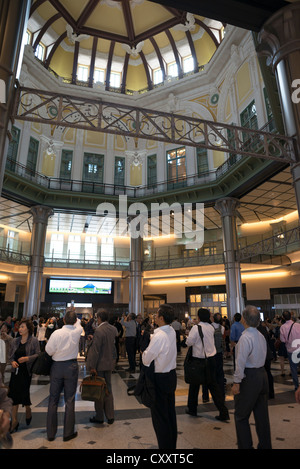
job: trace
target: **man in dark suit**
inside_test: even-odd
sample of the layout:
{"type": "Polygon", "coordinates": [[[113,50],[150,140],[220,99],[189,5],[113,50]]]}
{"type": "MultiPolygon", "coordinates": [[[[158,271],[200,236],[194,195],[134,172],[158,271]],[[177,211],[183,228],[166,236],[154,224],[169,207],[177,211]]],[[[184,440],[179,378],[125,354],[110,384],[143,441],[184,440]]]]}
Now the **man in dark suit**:
{"type": "Polygon", "coordinates": [[[89,369],[92,374],[96,374],[105,379],[108,390],[108,395],[106,395],[103,401],[99,400],[95,401],[95,409],[96,415],[89,420],[93,423],[104,423],[104,413],[108,424],[112,424],[114,421],[114,403],[112,391],[111,376],[115,365],[116,355],[115,340],[118,334],[116,327],[108,323],[108,313],[102,310],[97,313],[98,328],[96,327],[91,345],[88,352],[87,361],[87,369],[89,369]]]}

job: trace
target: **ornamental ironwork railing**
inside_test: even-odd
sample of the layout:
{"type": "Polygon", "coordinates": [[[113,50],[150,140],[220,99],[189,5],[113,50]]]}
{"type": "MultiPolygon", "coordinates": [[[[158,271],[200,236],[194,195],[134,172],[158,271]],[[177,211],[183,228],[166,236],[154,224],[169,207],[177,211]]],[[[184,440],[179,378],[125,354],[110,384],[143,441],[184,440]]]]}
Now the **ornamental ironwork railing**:
{"type": "Polygon", "coordinates": [[[143,271],[153,270],[168,269],[197,266],[216,265],[224,263],[224,256],[222,252],[222,254],[208,255],[193,255],[186,257],[174,256],[170,256],[163,258],[158,257],[158,258],[143,261],[143,271]]]}
{"type": "Polygon", "coordinates": [[[110,102],[83,97],[75,96],[23,87],[17,88],[15,108],[12,117],[19,120],[43,123],[58,127],[74,128],[120,135],[129,137],[159,141],[226,152],[232,154],[279,161],[284,163],[293,164],[297,158],[297,147],[295,139],[283,135],[205,120],[192,117],[110,102]]]}
{"type": "Polygon", "coordinates": [[[0,262],[12,264],[23,265],[30,265],[31,263],[31,257],[29,254],[25,254],[21,252],[16,251],[12,251],[8,249],[0,249],[0,262]]]}
{"type": "Polygon", "coordinates": [[[257,256],[264,255],[280,255],[285,254],[291,251],[291,248],[300,249],[300,225],[294,228],[258,242],[245,247],[241,248],[237,251],[237,260],[240,262],[246,261],[248,259],[253,258],[257,256]]]}
{"type": "Polygon", "coordinates": [[[74,258],[59,258],[51,256],[45,256],[44,261],[44,267],[69,268],[75,268],[77,269],[82,268],[86,269],[109,270],[116,270],[125,271],[129,270],[130,263],[129,260],[112,260],[106,261],[102,259],[74,258]]]}
{"type": "MultiPolygon", "coordinates": [[[[237,261],[242,262],[266,263],[270,264],[283,265],[287,264],[290,260],[285,256],[290,252],[295,251],[300,249],[300,226],[299,226],[261,241],[239,249],[236,254],[237,261]]],[[[143,260],[143,271],[177,268],[224,264],[224,253],[218,253],[211,255],[203,255],[200,251],[188,250],[181,256],[169,255],[165,257],[156,257],[149,259],[145,256],[143,260]]],[[[107,260],[94,257],[94,258],[81,257],[74,259],[70,257],[64,258],[56,257],[53,255],[45,255],[44,260],[44,267],[71,268],[79,268],[126,271],[130,270],[130,260],[126,258],[107,260]]],[[[5,249],[0,249],[0,262],[9,263],[20,265],[31,265],[31,255],[5,249]]]]}
{"type": "Polygon", "coordinates": [[[7,158],[6,166],[6,170],[10,171],[25,179],[35,183],[42,187],[51,190],[98,194],[109,195],[126,195],[133,198],[165,192],[176,188],[180,186],[181,188],[201,184],[205,184],[214,181],[216,177],[216,171],[209,171],[204,173],[189,175],[180,179],[172,179],[142,186],[129,186],[106,183],[96,182],[85,180],[78,180],[62,178],[55,178],[46,176],[10,158],[7,158]]]}

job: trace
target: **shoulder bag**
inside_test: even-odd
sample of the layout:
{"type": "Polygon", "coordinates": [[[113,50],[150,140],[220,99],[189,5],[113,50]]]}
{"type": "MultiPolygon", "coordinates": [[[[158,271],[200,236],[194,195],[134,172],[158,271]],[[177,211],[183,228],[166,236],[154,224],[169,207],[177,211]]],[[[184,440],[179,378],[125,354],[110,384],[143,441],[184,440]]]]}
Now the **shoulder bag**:
{"type": "Polygon", "coordinates": [[[210,375],[208,359],[205,352],[204,345],[202,328],[198,324],[198,329],[199,335],[202,341],[205,358],[197,358],[192,356],[192,346],[189,347],[187,353],[184,363],[184,378],[186,383],[189,384],[201,385],[205,385],[209,384],[211,380],[210,375]]]}

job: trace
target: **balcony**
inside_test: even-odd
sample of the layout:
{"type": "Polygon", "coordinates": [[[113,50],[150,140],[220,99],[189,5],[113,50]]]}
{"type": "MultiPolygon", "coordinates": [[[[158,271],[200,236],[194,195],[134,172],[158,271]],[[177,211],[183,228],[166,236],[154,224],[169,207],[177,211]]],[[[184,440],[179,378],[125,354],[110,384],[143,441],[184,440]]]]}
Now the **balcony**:
{"type": "Polygon", "coordinates": [[[29,205],[38,204],[44,204],[59,209],[74,209],[74,197],[76,197],[76,210],[95,211],[100,202],[117,199],[119,195],[128,196],[128,202],[136,202],[136,198],[143,203],[150,205],[152,201],[159,203],[166,202],[171,205],[180,193],[180,203],[199,203],[228,196],[256,173],[260,173],[269,167],[270,161],[256,159],[236,154],[215,170],[199,174],[187,175],[184,179],[164,180],[151,185],[129,186],[79,180],[48,177],[35,171],[16,161],[9,159],[7,161],[3,185],[3,196],[18,201],[23,205],[27,200],[29,205]],[[251,159],[251,173],[248,167],[249,161],[251,159]],[[236,172],[236,178],[231,176],[236,172]],[[241,171],[244,166],[245,171],[241,171]]]}
{"type": "MultiPolygon", "coordinates": [[[[300,226],[295,227],[279,234],[241,248],[237,252],[237,260],[241,263],[265,264],[276,265],[290,265],[289,253],[295,252],[300,250],[300,226]]],[[[160,256],[155,253],[150,259],[146,254],[143,260],[143,271],[171,269],[224,264],[224,257],[223,253],[216,253],[209,255],[204,255],[202,250],[183,250],[175,256],[169,246],[166,253],[160,256]]],[[[94,256],[86,256],[84,251],[83,256],[74,257],[69,252],[68,256],[62,256],[46,253],[44,259],[44,268],[59,268],[82,269],[107,270],[126,271],[130,271],[130,259],[127,257],[118,257],[116,256],[112,259],[107,259],[94,256]]],[[[18,265],[25,265],[29,266],[31,263],[31,257],[29,253],[16,250],[4,249],[0,249],[0,262],[18,265]]]]}
{"type": "Polygon", "coordinates": [[[281,233],[245,247],[239,249],[237,253],[237,260],[240,262],[252,262],[256,259],[260,259],[260,263],[263,255],[266,259],[269,257],[281,257],[285,263],[288,258],[287,255],[292,252],[300,250],[300,225],[294,228],[281,233]]]}

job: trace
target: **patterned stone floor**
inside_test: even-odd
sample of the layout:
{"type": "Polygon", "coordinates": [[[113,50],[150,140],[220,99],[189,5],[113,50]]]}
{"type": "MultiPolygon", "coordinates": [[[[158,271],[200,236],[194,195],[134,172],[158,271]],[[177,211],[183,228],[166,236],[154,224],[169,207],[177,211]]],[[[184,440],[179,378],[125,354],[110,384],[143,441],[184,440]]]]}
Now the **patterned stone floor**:
{"type": "MultiPolygon", "coordinates": [[[[79,388],[81,380],[86,375],[85,360],[78,356],[78,364],[80,373],[76,402],[76,425],[78,433],[78,437],[68,442],[63,442],[62,433],[64,410],[63,396],[61,396],[58,415],[59,421],[58,433],[53,443],[47,440],[45,428],[49,388],[49,378],[34,376],[32,380],[31,393],[33,418],[30,426],[26,427],[24,409],[20,408],[19,417],[19,431],[13,434],[14,445],[12,449],[59,449],[72,450],[76,449],[119,450],[157,450],[157,444],[151,421],[149,409],[145,407],[134,397],[127,394],[128,387],[134,385],[138,376],[138,370],[134,375],[124,370],[129,367],[126,359],[121,358],[113,375],[113,389],[115,405],[115,421],[113,425],[109,425],[105,422],[101,425],[90,424],[89,418],[94,415],[93,403],[81,400],[79,388]]],[[[185,414],[188,388],[183,378],[183,362],[186,349],[183,349],[177,360],[177,371],[178,381],[176,393],[176,407],[178,426],[178,439],[177,450],[184,450],[195,451],[199,449],[237,449],[234,421],[234,404],[230,389],[233,373],[233,364],[231,358],[224,361],[224,368],[228,390],[226,401],[230,415],[230,421],[226,423],[216,421],[215,417],[218,413],[212,401],[203,404],[200,392],[198,410],[199,418],[194,418],[185,414]]],[[[278,362],[272,362],[272,370],[275,386],[275,398],[269,401],[269,408],[272,436],[273,449],[300,449],[300,407],[295,401],[293,387],[288,364],[286,363],[285,377],[282,377],[278,362]]],[[[257,441],[253,418],[251,418],[252,432],[255,447],[257,441]]],[[[8,368],[5,382],[8,383],[10,374],[8,368]]]]}

